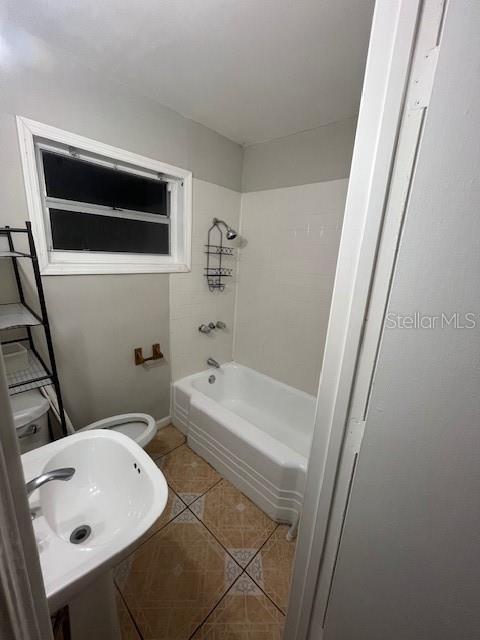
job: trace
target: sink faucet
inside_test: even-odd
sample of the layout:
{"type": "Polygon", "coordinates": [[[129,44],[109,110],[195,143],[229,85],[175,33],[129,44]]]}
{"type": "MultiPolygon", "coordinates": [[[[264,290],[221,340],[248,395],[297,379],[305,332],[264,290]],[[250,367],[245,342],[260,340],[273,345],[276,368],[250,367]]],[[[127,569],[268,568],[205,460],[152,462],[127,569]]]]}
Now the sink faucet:
{"type": "Polygon", "coordinates": [[[210,366],[217,368],[220,368],[220,364],[214,359],[210,357],[207,360],[207,364],[210,366]]]}
{"type": "Polygon", "coordinates": [[[75,468],[61,468],[47,472],[46,472],[28,482],[26,485],[27,496],[29,497],[36,489],[40,487],[44,484],[53,480],[61,480],[66,481],[71,479],[75,472],[75,468]]]}

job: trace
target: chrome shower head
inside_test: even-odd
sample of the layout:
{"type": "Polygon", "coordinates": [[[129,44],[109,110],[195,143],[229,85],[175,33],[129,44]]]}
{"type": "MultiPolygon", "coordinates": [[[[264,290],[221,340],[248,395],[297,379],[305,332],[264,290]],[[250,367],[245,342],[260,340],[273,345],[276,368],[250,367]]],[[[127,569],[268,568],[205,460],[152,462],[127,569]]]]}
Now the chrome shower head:
{"type": "Polygon", "coordinates": [[[218,225],[222,224],[225,227],[226,231],[226,236],[228,240],[232,240],[236,238],[238,234],[237,233],[234,229],[229,226],[226,222],[220,219],[216,218],[213,219],[213,224],[218,225]]]}

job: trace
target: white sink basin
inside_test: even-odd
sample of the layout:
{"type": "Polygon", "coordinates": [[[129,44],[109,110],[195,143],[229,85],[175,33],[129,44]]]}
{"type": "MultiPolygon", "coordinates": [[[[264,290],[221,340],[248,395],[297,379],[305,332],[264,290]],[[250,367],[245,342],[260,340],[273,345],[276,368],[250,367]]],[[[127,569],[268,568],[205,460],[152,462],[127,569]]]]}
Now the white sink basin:
{"type": "Polygon", "coordinates": [[[66,467],[75,467],[75,473],[69,481],[54,480],[34,491],[30,498],[30,506],[37,514],[33,521],[47,597],[52,612],[65,605],[91,581],[123,559],[163,512],[167,501],[168,489],[164,476],[147,454],[132,440],[121,434],[107,430],[93,430],[72,435],[22,455],[25,482],[48,471],[66,467]],[[70,536],[75,528],[86,524],[92,529],[89,538],[78,544],[71,544],[70,536]]]}

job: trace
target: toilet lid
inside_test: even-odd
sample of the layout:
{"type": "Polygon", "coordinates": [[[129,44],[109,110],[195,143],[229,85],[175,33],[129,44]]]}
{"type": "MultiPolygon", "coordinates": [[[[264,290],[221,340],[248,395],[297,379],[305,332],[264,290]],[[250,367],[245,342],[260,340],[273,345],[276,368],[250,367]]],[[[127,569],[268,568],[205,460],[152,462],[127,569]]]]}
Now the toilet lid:
{"type": "Polygon", "coordinates": [[[40,418],[48,412],[50,405],[48,401],[41,393],[38,389],[32,389],[17,395],[12,396],[10,400],[15,427],[18,429],[40,418]]]}

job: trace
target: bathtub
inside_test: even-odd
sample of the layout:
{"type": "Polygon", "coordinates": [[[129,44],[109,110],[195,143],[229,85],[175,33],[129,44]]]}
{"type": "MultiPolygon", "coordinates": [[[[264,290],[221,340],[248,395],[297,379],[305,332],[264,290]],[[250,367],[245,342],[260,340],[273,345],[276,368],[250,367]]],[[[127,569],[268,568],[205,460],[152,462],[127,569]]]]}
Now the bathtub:
{"type": "Polygon", "coordinates": [[[307,463],[314,423],[315,397],[296,389],[234,362],[230,362],[217,369],[212,369],[183,378],[173,384],[173,423],[186,434],[189,446],[254,502],[273,519],[279,522],[295,523],[302,507],[307,463]]]}

